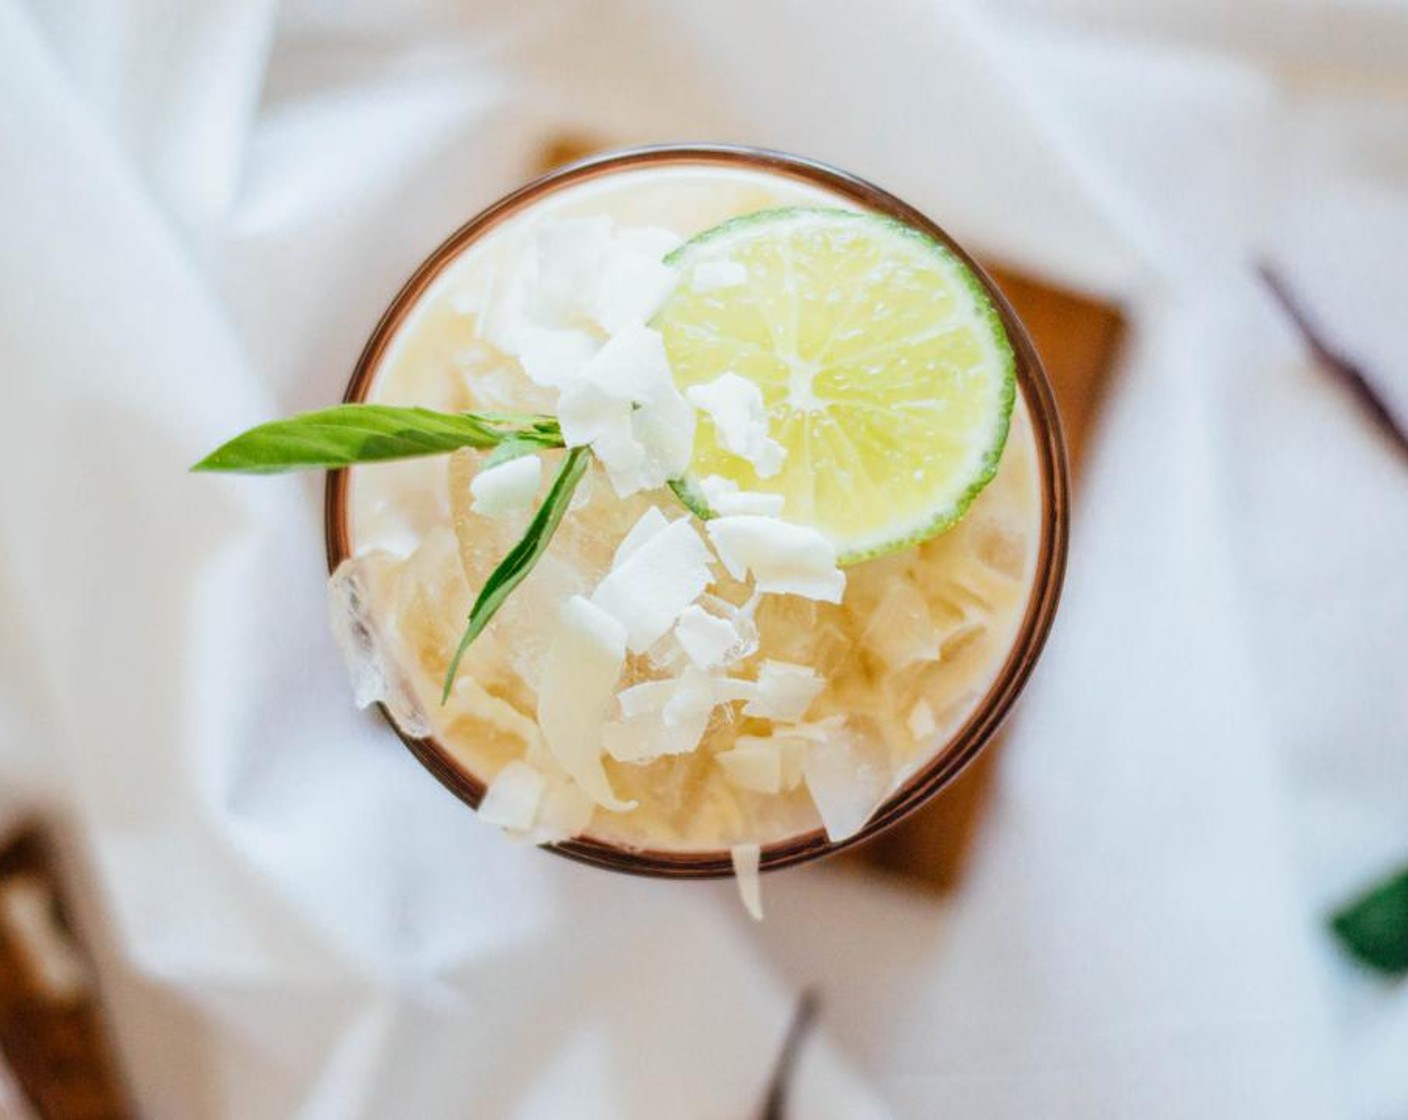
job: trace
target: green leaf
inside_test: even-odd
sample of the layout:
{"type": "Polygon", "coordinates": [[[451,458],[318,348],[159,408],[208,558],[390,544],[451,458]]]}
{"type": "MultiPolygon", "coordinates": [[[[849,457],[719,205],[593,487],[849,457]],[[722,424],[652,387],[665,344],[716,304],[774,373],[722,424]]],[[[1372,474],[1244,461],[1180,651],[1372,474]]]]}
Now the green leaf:
{"type": "Polygon", "coordinates": [[[488,578],[471,609],[465,631],[447,669],[442,695],[442,704],[448,699],[461,661],[465,653],[514,590],[527,576],[544,553],[569,506],[573,495],[590,462],[590,451],[583,446],[570,450],[564,459],[544,500],[521,539],[488,578]]]}
{"type": "Polygon", "coordinates": [[[562,447],[562,440],[556,421],[550,416],[513,413],[442,413],[428,409],[368,404],[347,404],[260,425],[230,440],[194,466],[192,470],[263,474],[305,469],[329,469],[364,463],[444,453],[464,447],[495,448],[508,441],[530,443],[538,447],[562,447]]]}
{"type": "Polygon", "coordinates": [[[519,438],[514,438],[501,443],[484,459],[481,470],[486,470],[512,460],[518,458],[541,451],[544,445],[529,439],[519,438]]]}
{"type": "Polygon", "coordinates": [[[1340,941],[1357,960],[1375,970],[1393,976],[1408,974],[1408,867],[1380,883],[1333,915],[1331,919],[1331,928],[1340,941]]]}

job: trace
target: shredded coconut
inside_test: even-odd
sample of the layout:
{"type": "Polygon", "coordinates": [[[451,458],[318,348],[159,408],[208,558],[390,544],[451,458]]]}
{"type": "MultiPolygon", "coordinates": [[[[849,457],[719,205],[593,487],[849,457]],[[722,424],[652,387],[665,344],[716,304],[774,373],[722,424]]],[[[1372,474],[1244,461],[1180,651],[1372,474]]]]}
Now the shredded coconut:
{"type": "Polygon", "coordinates": [[[536,820],[528,837],[534,844],[553,844],[580,835],[589,828],[596,806],[592,799],[566,776],[554,780],[549,778],[548,786],[540,804],[536,820]]]}
{"type": "Polygon", "coordinates": [[[622,497],[647,489],[654,489],[683,473],[692,453],[695,414],[675,388],[660,333],[645,326],[627,326],[612,336],[560,395],[557,418],[568,446],[590,445],[602,463],[615,490],[622,497]]]}
{"type": "Polygon", "coordinates": [[[747,267],[738,262],[730,260],[703,261],[693,269],[689,286],[696,292],[709,292],[737,286],[746,282],[748,275],[747,267]]]}
{"type": "Polygon", "coordinates": [[[686,395],[690,403],[704,412],[712,419],[725,449],[751,462],[760,478],[768,478],[778,473],[786,454],[786,448],[768,436],[767,411],[758,385],[728,370],[712,381],[689,388],[686,395]]]}
{"type": "Polygon", "coordinates": [[[655,314],[677,284],[678,274],[674,268],[663,263],[663,258],[682,242],[677,235],[667,230],[643,227],[619,231],[606,252],[599,276],[595,277],[594,296],[591,302],[591,316],[607,333],[614,333],[625,327],[644,323],[655,314]]]}
{"type": "Polygon", "coordinates": [[[712,669],[728,660],[731,653],[742,646],[742,638],[734,624],[727,619],[713,614],[697,604],[691,604],[681,613],[675,628],[675,635],[681,647],[692,663],[700,669],[712,669]]]}
{"type": "Polygon", "coordinates": [[[552,388],[562,388],[576,378],[600,347],[601,343],[591,335],[578,330],[526,326],[519,329],[516,336],[517,357],[526,375],[537,384],[552,388]]]}
{"type": "Polygon", "coordinates": [[[758,675],[756,696],[743,707],[744,714],[791,723],[801,720],[812,703],[825,687],[825,681],[810,666],[798,665],[772,660],[763,661],[758,675]]]}
{"type": "Polygon", "coordinates": [[[532,504],[541,483],[542,467],[540,456],[528,453],[476,473],[470,484],[474,512],[490,517],[499,517],[522,510],[532,504]]]}
{"type": "Polygon", "coordinates": [[[652,505],[641,515],[619,544],[614,554],[612,564],[613,569],[619,568],[644,544],[671,524],[669,518],[656,506],[652,505]]]}
{"type": "Polygon", "coordinates": [[[777,794],[782,786],[782,757],[777,745],[769,739],[741,735],[733,747],[714,756],[727,781],[737,788],[765,794],[777,794]]]}
{"type": "Polygon", "coordinates": [[[533,825],[547,783],[544,775],[526,762],[513,759],[502,769],[489,786],[478,810],[480,818],[489,823],[506,829],[526,831],[533,825]]]}
{"type": "Polygon", "coordinates": [[[926,701],[921,699],[911,708],[906,721],[906,725],[910,733],[916,741],[923,742],[936,732],[938,726],[934,712],[930,704],[926,701]]]}
{"type": "Polygon", "coordinates": [[[785,502],[783,495],[744,491],[740,490],[736,482],[718,475],[709,475],[700,480],[699,487],[710,510],[718,516],[750,514],[771,517],[781,517],[785,502]]]}
{"type": "Polygon", "coordinates": [[[733,846],[730,850],[731,860],[738,887],[740,898],[748,914],[756,921],[761,921],[763,917],[760,882],[760,868],[761,850],[758,844],[742,844],[733,846]]]}
{"type": "Polygon", "coordinates": [[[564,769],[597,804],[620,812],[634,807],[635,802],[623,802],[614,795],[604,770],[601,755],[601,729],[609,714],[626,651],[626,631],[619,621],[588,600],[574,594],[564,602],[547,653],[538,690],[538,719],[546,744],[564,769]]]}
{"type": "Polygon", "coordinates": [[[630,650],[643,653],[670,630],[687,606],[695,601],[711,580],[711,554],[688,518],[681,518],[652,534],[626,555],[598,586],[591,597],[593,603],[616,619],[625,629],[630,650]]]}
{"type": "Polygon", "coordinates": [[[833,603],[840,602],[845,586],[845,575],[836,565],[835,547],[818,530],[758,515],[737,515],[714,518],[705,525],[718,556],[733,577],[740,580],[751,570],[758,590],[766,593],[790,594],[833,603]]]}

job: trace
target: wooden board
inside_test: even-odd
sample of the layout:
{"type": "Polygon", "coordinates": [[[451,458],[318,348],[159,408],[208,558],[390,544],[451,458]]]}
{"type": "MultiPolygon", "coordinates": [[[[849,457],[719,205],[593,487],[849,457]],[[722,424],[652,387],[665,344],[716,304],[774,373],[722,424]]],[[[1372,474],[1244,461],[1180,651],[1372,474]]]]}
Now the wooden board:
{"type": "Polygon", "coordinates": [[[0,848],[0,1054],[39,1120],[127,1120],[132,1117],[108,1049],[91,969],[77,946],[59,888],[53,854],[36,830],[27,830],[0,848]]]}

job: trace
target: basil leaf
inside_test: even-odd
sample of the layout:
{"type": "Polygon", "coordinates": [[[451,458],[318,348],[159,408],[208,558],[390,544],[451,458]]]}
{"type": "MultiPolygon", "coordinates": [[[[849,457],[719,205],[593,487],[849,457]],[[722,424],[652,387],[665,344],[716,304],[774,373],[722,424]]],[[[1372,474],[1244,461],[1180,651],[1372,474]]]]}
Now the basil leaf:
{"type": "Polygon", "coordinates": [[[1333,915],[1330,924],[1337,938],[1358,961],[1377,971],[1392,976],[1408,974],[1408,867],[1372,888],[1333,915]]]}
{"type": "Polygon", "coordinates": [[[429,409],[368,404],[347,404],[260,425],[230,440],[191,468],[196,471],[265,474],[304,469],[337,468],[360,463],[392,460],[450,452],[462,447],[494,448],[507,441],[524,441],[540,447],[562,447],[561,434],[553,417],[530,414],[441,413],[429,409]]]}
{"type": "Polygon", "coordinates": [[[578,446],[567,453],[542,504],[534,516],[523,536],[489,577],[470,611],[465,631],[447,669],[442,695],[442,703],[448,700],[461,661],[468,648],[519,584],[524,580],[544,553],[569,506],[573,495],[590,462],[590,450],[578,446]]]}

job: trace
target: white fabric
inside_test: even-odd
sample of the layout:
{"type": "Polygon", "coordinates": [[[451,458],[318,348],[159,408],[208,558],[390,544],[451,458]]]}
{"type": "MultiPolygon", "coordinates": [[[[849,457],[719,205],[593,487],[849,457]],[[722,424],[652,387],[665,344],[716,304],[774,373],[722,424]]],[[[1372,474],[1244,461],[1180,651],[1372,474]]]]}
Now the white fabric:
{"type": "Polygon", "coordinates": [[[1399,304],[1408,284],[1408,13],[1371,0],[1126,5],[1109,0],[635,3],[324,2],[0,0],[0,788],[0,810],[50,804],[74,821],[80,893],[136,1095],[150,1117],[747,1116],[801,980],[822,986],[825,1032],[802,1066],[798,1116],[1288,1118],[1408,1115],[1408,992],[1358,975],[1333,953],[1322,928],[1325,910],[1407,855],[1408,489],[1403,466],[1314,372],[1248,276],[1253,255],[1270,254],[1408,414],[1408,347],[1399,304]],[[199,455],[243,425],[337,399],[369,328],[402,278],[448,229],[527,175],[543,142],[567,130],[618,142],[705,137],[761,142],[828,158],[892,187],[982,252],[1125,301],[1135,328],[1083,484],[1066,598],[1050,650],[1017,719],[970,878],[950,905],[820,867],[765,879],[768,922],[753,929],[726,886],[670,885],[613,877],[504,842],[438,788],[376,720],[355,712],[323,620],[319,479],[220,480],[183,473],[199,455]]]}

